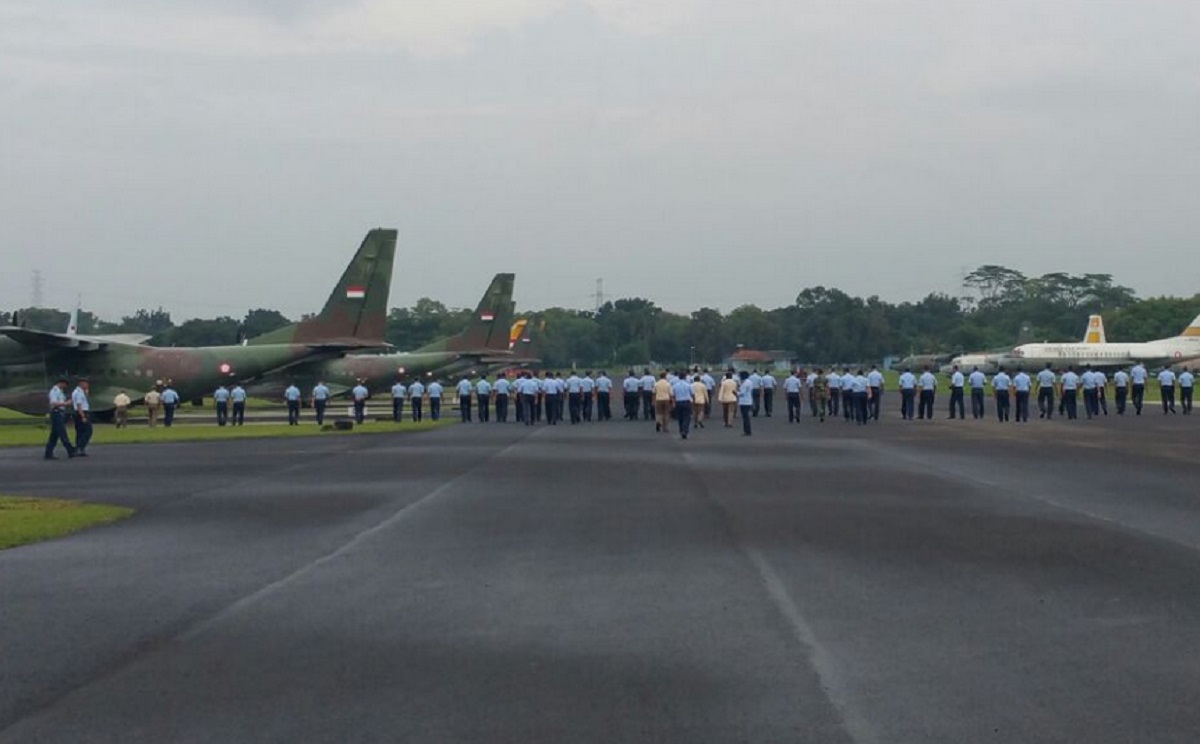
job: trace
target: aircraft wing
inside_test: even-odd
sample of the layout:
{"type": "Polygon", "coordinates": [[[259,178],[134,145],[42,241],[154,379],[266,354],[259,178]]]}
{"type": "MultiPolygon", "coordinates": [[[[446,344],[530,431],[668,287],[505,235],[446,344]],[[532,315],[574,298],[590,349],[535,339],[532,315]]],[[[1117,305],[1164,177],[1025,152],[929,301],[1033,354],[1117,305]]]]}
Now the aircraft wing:
{"type": "Polygon", "coordinates": [[[0,332],[24,346],[47,350],[66,349],[72,349],[78,351],[100,351],[106,349],[112,341],[107,341],[99,339],[48,332],[10,326],[0,327],[0,332]]]}

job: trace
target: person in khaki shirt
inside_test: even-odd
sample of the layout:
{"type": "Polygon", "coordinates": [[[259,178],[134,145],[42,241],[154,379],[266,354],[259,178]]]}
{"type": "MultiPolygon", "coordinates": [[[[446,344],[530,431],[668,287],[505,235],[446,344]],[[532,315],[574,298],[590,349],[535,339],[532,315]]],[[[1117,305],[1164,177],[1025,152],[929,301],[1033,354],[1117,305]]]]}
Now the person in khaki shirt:
{"type": "Polygon", "coordinates": [[[115,410],[115,422],[116,428],[127,428],[128,409],[132,402],[125,390],[121,390],[118,395],[114,398],[113,402],[115,410]]]}
{"type": "Polygon", "coordinates": [[[708,390],[701,378],[701,375],[697,374],[692,378],[693,404],[693,423],[698,428],[705,428],[704,423],[706,408],[709,401],[709,395],[708,390]]]}
{"type": "Polygon", "coordinates": [[[157,389],[153,389],[145,395],[144,400],[147,410],[148,423],[151,428],[156,428],[159,409],[161,405],[161,395],[157,389]]]}
{"type": "Polygon", "coordinates": [[[653,388],[654,400],[654,407],[656,419],[656,432],[668,433],[668,425],[672,404],[671,387],[666,371],[660,373],[659,378],[655,383],[653,388]]]}
{"type": "Polygon", "coordinates": [[[737,395],[738,385],[736,380],[734,380],[732,371],[727,371],[724,378],[721,382],[718,390],[717,399],[722,407],[724,426],[728,428],[733,428],[733,419],[737,410],[737,395]]]}

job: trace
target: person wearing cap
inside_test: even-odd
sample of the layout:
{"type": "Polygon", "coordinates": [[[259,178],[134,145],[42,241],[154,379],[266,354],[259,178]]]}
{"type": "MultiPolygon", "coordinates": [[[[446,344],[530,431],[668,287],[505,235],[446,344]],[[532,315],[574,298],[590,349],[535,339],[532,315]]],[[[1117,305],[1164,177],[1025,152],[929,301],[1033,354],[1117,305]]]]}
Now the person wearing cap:
{"type": "Polygon", "coordinates": [[[161,394],[157,386],[146,393],[143,400],[147,411],[147,423],[150,428],[155,428],[157,424],[158,416],[161,403],[161,394]]]}
{"type": "Polygon", "coordinates": [[[238,426],[244,425],[245,411],[247,396],[245,389],[239,384],[235,384],[234,388],[230,392],[230,398],[232,402],[232,424],[238,426]]]}
{"type": "Polygon", "coordinates": [[[175,412],[180,400],[178,393],[172,387],[170,381],[168,381],[161,395],[161,399],[163,408],[163,422],[164,426],[169,428],[172,426],[175,412]]]}
{"type": "Polygon", "coordinates": [[[214,404],[217,423],[219,427],[225,427],[228,421],[228,416],[230,393],[224,384],[220,384],[213,394],[214,404]]]}
{"type": "Polygon", "coordinates": [[[122,389],[114,398],[113,402],[115,411],[115,424],[116,428],[127,428],[128,424],[128,410],[132,403],[132,401],[126,390],[122,389]]]}
{"type": "Polygon", "coordinates": [[[363,380],[359,379],[356,385],[352,388],[351,395],[353,403],[355,422],[360,425],[364,423],[366,402],[369,397],[369,390],[365,387],[363,380]]]}
{"type": "Polygon", "coordinates": [[[77,453],[68,436],[65,424],[65,415],[71,404],[65,393],[68,382],[65,378],[61,378],[49,389],[48,400],[51,431],[45,448],[44,459],[49,460],[57,459],[55,453],[58,443],[62,444],[67,453],[69,458],[75,458],[77,453]]]}
{"type": "Polygon", "coordinates": [[[76,387],[71,396],[71,401],[74,414],[75,439],[76,455],[80,457],[87,457],[86,449],[93,435],[93,429],[90,414],[90,402],[88,397],[89,385],[87,378],[78,378],[76,387]]]}

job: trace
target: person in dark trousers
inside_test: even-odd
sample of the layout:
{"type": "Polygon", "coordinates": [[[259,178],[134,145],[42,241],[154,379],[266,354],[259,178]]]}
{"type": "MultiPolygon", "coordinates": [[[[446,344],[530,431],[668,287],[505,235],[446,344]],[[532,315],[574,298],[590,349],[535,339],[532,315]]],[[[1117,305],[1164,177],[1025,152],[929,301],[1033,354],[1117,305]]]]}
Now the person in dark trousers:
{"type": "Polygon", "coordinates": [[[317,425],[323,426],[326,408],[330,395],[330,391],[322,379],[314,387],[312,393],[312,399],[317,425]]]}
{"type": "Polygon", "coordinates": [[[957,365],[954,365],[951,377],[950,392],[949,417],[951,419],[959,418],[965,420],[964,390],[965,384],[965,377],[957,365]]]}
{"type": "Polygon", "coordinates": [[[1037,391],[1039,414],[1039,418],[1049,419],[1053,417],[1055,402],[1055,388],[1057,381],[1057,376],[1053,370],[1052,365],[1048,363],[1044,369],[1037,374],[1037,391]]]}
{"type": "Polygon", "coordinates": [[[57,459],[54,452],[60,442],[70,458],[76,457],[76,450],[68,436],[65,422],[66,414],[71,405],[65,392],[68,383],[65,378],[60,378],[51,388],[48,395],[48,399],[50,422],[50,434],[45,448],[44,459],[49,460],[57,459]]]}
{"type": "Polygon", "coordinates": [[[1140,416],[1143,408],[1145,387],[1148,375],[1147,369],[1139,363],[1134,365],[1130,370],[1131,386],[1131,397],[1136,415],[1140,416]]]}
{"type": "Polygon", "coordinates": [[[738,389],[738,405],[740,410],[743,426],[743,436],[750,436],[752,432],[751,419],[753,415],[754,399],[754,388],[753,384],[749,379],[749,372],[743,371],[739,373],[740,382],[738,389]]]}
{"type": "Polygon", "coordinates": [[[91,420],[89,395],[89,381],[85,378],[80,378],[77,382],[77,388],[72,392],[71,400],[74,413],[74,424],[76,437],[75,444],[76,456],[87,457],[87,447],[92,437],[93,429],[91,420]]]}
{"type": "Polygon", "coordinates": [[[408,390],[401,380],[397,380],[392,387],[391,391],[392,401],[392,410],[393,422],[400,422],[403,417],[405,399],[407,398],[408,390]]]}
{"type": "Polygon", "coordinates": [[[918,407],[918,419],[923,420],[927,419],[932,420],[934,416],[934,408],[936,393],[936,379],[927,365],[918,381],[919,386],[918,407]]]}
{"type": "Polygon", "coordinates": [[[495,417],[497,423],[507,423],[508,417],[508,408],[512,384],[502,374],[498,374],[495,382],[493,386],[495,405],[495,417]]]}

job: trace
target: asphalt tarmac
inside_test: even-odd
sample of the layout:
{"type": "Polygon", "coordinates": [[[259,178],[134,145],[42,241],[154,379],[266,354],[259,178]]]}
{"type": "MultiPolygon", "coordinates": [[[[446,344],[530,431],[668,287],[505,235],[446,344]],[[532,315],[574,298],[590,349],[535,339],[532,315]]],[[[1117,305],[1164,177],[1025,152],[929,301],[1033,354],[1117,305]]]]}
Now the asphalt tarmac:
{"type": "Polygon", "coordinates": [[[45,463],[33,449],[0,451],[0,492],[78,498],[137,507],[134,519],[56,541],[0,552],[0,742],[1090,742],[1196,742],[1200,724],[1200,419],[1151,415],[1088,422],[900,421],[862,427],[837,422],[789,424],[757,418],[753,437],[712,425],[684,442],[643,422],[529,427],[474,424],[418,434],[275,441],[95,447],[91,459],[45,463]]]}

